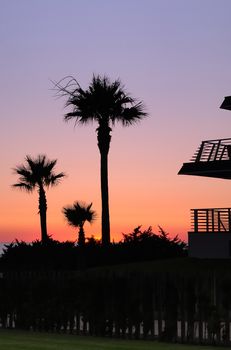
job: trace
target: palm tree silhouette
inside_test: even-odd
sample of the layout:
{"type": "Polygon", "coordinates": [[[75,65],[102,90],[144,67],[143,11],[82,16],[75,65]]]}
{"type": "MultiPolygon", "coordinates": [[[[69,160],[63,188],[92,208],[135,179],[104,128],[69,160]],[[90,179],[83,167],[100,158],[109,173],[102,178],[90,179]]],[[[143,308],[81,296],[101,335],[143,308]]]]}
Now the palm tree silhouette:
{"type": "Polygon", "coordinates": [[[48,241],[49,237],[47,233],[47,219],[46,221],[47,203],[45,189],[43,188],[57,185],[61,179],[66,175],[62,172],[56,175],[53,170],[58,160],[51,160],[47,159],[46,155],[39,155],[34,159],[27,155],[25,158],[27,164],[18,166],[13,169],[15,174],[19,175],[19,182],[13,185],[13,186],[24,190],[28,192],[32,192],[36,189],[38,190],[39,198],[39,208],[41,231],[41,240],[43,244],[48,241]]]}
{"type": "Polygon", "coordinates": [[[91,209],[92,205],[92,203],[88,205],[87,205],[83,203],[79,203],[77,200],[73,205],[73,206],[64,207],[63,210],[64,215],[70,225],[79,228],[78,242],[79,246],[83,246],[85,244],[85,240],[84,225],[87,220],[90,224],[94,221],[96,217],[96,212],[91,209]]]}
{"type": "Polygon", "coordinates": [[[98,126],[96,130],[97,134],[98,147],[100,152],[101,193],[102,211],[102,244],[106,246],[110,244],[110,229],[109,206],[108,179],[108,154],[110,146],[111,136],[111,128],[116,122],[120,122],[124,126],[128,126],[138,121],[147,115],[144,111],[144,107],[142,102],[137,102],[125,92],[124,88],[119,79],[112,82],[107,77],[95,76],[94,74],[88,89],[83,90],[77,81],[73,77],[68,77],[67,85],[63,85],[63,79],[55,85],[61,96],[67,96],[66,106],[71,106],[74,110],[64,116],[66,122],[73,118],[78,124],[86,124],[96,120],[98,126]]]}

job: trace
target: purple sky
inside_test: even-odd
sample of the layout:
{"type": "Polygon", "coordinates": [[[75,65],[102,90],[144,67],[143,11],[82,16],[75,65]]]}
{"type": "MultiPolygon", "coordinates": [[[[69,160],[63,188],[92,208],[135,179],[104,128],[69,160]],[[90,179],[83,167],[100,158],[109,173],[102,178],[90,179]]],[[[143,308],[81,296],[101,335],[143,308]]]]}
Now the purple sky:
{"type": "MultiPolygon", "coordinates": [[[[30,240],[39,237],[39,221],[37,213],[37,195],[28,195],[14,190],[9,186],[17,180],[11,169],[22,162],[26,154],[46,153],[48,158],[58,158],[57,171],[65,171],[69,176],[60,186],[48,192],[48,227],[54,238],[74,239],[75,231],[66,225],[61,213],[62,207],[79,199],[92,203],[100,218],[99,157],[96,142],[95,125],[73,129],[73,123],[65,124],[63,120],[65,100],[55,98],[51,80],[58,80],[67,75],[74,75],[85,89],[93,74],[107,74],[111,79],[120,78],[132,96],[144,101],[150,117],[134,127],[123,129],[119,126],[113,131],[110,155],[110,201],[113,238],[119,239],[121,232],[126,232],[143,223],[144,227],[152,225],[155,231],[158,224],[173,234],[179,233],[184,239],[190,226],[189,208],[230,206],[230,183],[222,180],[176,176],[183,162],[188,161],[202,140],[231,137],[231,113],[218,109],[225,95],[231,95],[231,20],[231,0],[42,0],[0,0],[0,43],[1,98],[0,140],[2,165],[0,210],[1,214],[0,242],[16,238],[30,240]]],[[[90,234],[98,234],[100,230],[100,220],[85,229],[90,234]]]]}

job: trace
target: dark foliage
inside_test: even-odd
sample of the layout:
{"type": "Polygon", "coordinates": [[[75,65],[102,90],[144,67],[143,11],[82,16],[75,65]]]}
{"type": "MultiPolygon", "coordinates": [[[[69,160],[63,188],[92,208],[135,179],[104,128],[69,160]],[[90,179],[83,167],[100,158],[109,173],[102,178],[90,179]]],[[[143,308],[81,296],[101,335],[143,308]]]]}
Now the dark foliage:
{"type": "Polygon", "coordinates": [[[122,261],[140,261],[158,259],[177,257],[182,257],[187,255],[187,247],[186,243],[181,240],[176,235],[174,238],[170,238],[168,233],[167,233],[159,226],[159,235],[152,232],[152,227],[148,227],[147,229],[142,231],[140,225],[134,229],[132,233],[127,234],[123,234],[123,240],[119,244],[121,248],[122,261]]]}
{"type": "Polygon", "coordinates": [[[138,261],[157,260],[173,257],[183,257],[186,253],[186,245],[176,237],[172,239],[161,229],[158,235],[152,232],[151,226],[142,232],[140,225],[131,233],[123,235],[122,241],[112,244],[107,248],[92,237],[88,240],[84,246],[76,245],[72,242],[60,242],[50,239],[44,245],[38,240],[30,244],[17,241],[5,246],[0,262],[0,298],[5,302],[0,304],[0,328],[12,328],[28,330],[85,334],[100,336],[113,336],[137,339],[141,338],[154,337],[154,313],[157,308],[156,300],[160,300],[162,318],[167,320],[165,330],[159,329],[157,338],[171,341],[176,338],[176,315],[178,304],[178,291],[174,281],[170,281],[166,273],[160,278],[159,272],[148,271],[147,267],[135,268],[138,261]],[[141,324],[143,324],[143,333],[141,334],[141,324]],[[126,262],[131,264],[121,265],[126,262]]]}
{"type": "Polygon", "coordinates": [[[39,241],[28,243],[17,241],[5,246],[3,254],[0,260],[0,268],[4,269],[21,270],[35,269],[46,270],[50,270],[69,269],[73,270],[97,266],[110,265],[160,259],[176,257],[183,257],[187,255],[186,244],[175,236],[172,240],[161,227],[159,235],[153,233],[151,227],[142,231],[140,225],[131,233],[127,234],[123,234],[123,239],[118,243],[112,243],[109,247],[105,247],[98,241],[91,237],[84,246],[76,245],[72,242],[60,242],[50,239],[45,246],[39,241]]]}

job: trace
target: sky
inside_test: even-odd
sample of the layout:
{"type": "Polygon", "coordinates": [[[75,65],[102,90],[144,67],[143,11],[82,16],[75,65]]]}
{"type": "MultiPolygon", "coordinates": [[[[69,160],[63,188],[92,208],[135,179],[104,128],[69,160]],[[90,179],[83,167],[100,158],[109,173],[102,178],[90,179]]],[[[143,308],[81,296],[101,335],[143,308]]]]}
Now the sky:
{"type": "Polygon", "coordinates": [[[95,130],[98,125],[74,126],[73,122],[65,123],[62,116],[69,111],[65,106],[65,99],[56,97],[52,82],[70,75],[75,77],[83,88],[87,88],[93,74],[107,75],[112,81],[119,77],[127,92],[144,103],[149,116],[136,125],[124,128],[117,124],[113,130],[109,158],[109,175],[111,234],[113,240],[119,241],[124,233],[130,232],[139,224],[144,229],[151,225],[154,232],[158,232],[158,224],[172,236],[178,234],[180,238],[187,241],[187,233],[190,229],[190,208],[230,207],[231,186],[228,180],[176,175],[183,163],[189,160],[203,140],[231,137],[231,112],[218,109],[224,96],[231,95],[231,19],[231,0],[0,0],[0,147],[1,153],[0,242],[9,242],[15,239],[29,241],[40,239],[40,230],[37,193],[30,194],[13,189],[11,185],[19,180],[11,169],[23,163],[27,154],[35,157],[39,154],[46,154],[49,159],[57,159],[56,172],[64,171],[68,176],[56,187],[50,188],[47,192],[48,210],[47,215],[49,235],[58,240],[75,240],[77,235],[76,229],[67,225],[61,209],[77,200],[93,204],[93,208],[97,213],[97,220],[91,225],[85,224],[86,236],[100,237],[101,225],[100,218],[101,214],[99,166],[100,162],[95,130]]]}

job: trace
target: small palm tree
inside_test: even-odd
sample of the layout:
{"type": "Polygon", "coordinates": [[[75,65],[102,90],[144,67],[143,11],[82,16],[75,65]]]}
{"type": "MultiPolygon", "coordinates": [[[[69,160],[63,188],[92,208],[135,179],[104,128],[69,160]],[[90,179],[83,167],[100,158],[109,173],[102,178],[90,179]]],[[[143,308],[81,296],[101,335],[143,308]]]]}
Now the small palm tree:
{"type": "Polygon", "coordinates": [[[94,76],[87,90],[83,90],[77,81],[73,77],[68,78],[67,84],[63,86],[62,81],[56,84],[56,87],[61,96],[67,96],[67,100],[66,105],[73,108],[72,112],[65,114],[65,122],[73,119],[80,124],[86,124],[95,121],[98,125],[96,130],[97,134],[98,146],[101,158],[100,170],[101,174],[101,191],[102,213],[102,245],[110,245],[110,229],[109,206],[108,175],[108,154],[110,146],[112,126],[117,122],[121,122],[123,126],[129,126],[140,120],[146,116],[142,102],[137,102],[130,96],[125,91],[119,80],[112,82],[106,77],[94,76]]]}
{"type": "Polygon", "coordinates": [[[96,217],[96,212],[91,209],[92,205],[92,203],[88,205],[87,205],[83,203],[79,203],[77,200],[73,205],[73,206],[64,207],[63,209],[63,213],[69,224],[69,225],[80,228],[79,229],[78,242],[79,246],[83,246],[85,244],[85,240],[84,225],[87,220],[90,224],[94,221],[96,217]]]}
{"type": "Polygon", "coordinates": [[[62,172],[56,175],[53,170],[56,164],[57,160],[51,160],[47,159],[46,155],[39,155],[34,159],[27,155],[25,159],[26,161],[26,165],[20,165],[13,169],[15,174],[19,175],[19,182],[13,185],[13,186],[24,190],[28,192],[32,192],[36,189],[38,190],[39,198],[39,208],[41,231],[41,240],[43,244],[48,241],[49,237],[47,233],[47,223],[46,219],[47,207],[47,202],[46,198],[45,187],[50,188],[48,187],[56,185],[60,182],[58,181],[66,175],[62,172]]]}

